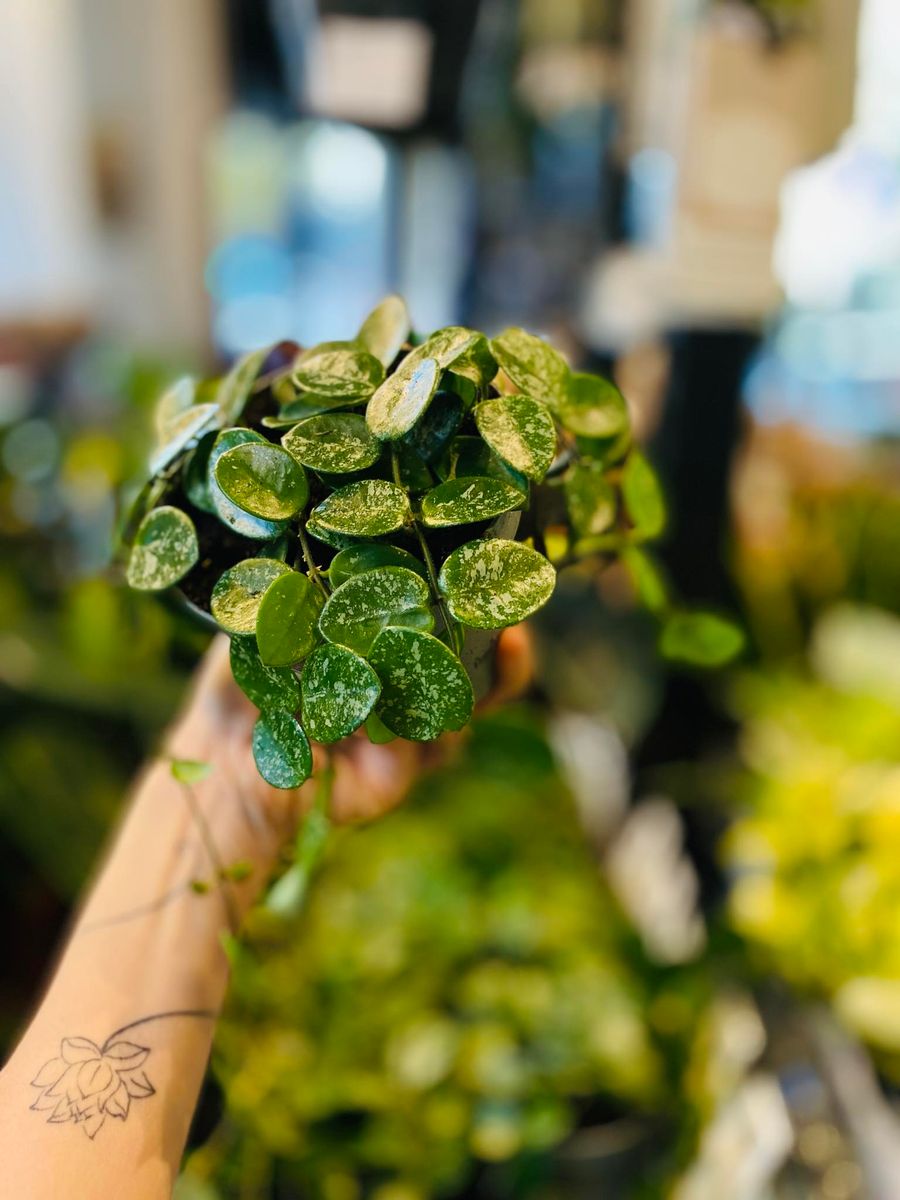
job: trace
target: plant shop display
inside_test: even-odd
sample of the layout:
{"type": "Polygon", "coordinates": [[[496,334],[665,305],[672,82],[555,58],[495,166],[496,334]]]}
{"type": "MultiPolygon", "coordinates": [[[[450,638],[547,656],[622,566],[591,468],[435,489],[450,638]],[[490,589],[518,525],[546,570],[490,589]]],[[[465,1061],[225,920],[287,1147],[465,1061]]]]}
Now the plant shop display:
{"type": "Polygon", "coordinates": [[[287,342],[247,354],[221,381],[180,380],[161,400],[157,414],[159,446],[126,530],[128,583],[141,591],[173,588],[230,635],[233,677],[261,712],[252,741],[261,776],[278,788],[298,787],[312,772],[310,741],[334,743],[364,726],[372,740],[431,740],[469,723],[477,693],[488,687],[495,632],[528,617],[551,598],[559,569],[584,559],[623,560],[644,603],[662,622],[661,649],[672,657],[715,666],[740,649],[740,633],[718,616],[675,611],[644,544],[663,530],[666,512],[657,477],[631,438],[626,402],[612,382],[572,371],[555,348],[519,328],[492,338],[463,327],[444,328],[421,340],[413,335],[404,301],[392,295],[371,312],[353,340],[324,343],[306,350],[287,342]]]}

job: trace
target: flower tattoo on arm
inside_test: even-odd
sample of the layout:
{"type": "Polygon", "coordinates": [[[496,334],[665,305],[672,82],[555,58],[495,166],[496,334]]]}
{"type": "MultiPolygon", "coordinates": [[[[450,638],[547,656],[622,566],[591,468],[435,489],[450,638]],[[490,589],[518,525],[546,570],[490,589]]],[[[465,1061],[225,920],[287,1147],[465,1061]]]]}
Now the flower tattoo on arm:
{"type": "Polygon", "coordinates": [[[48,1113],[48,1124],[76,1123],[90,1139],[94,1138],[108,1117],[126,1120],[132,1101],[146,1099],[157,1092],[144,1069],[151,1048],[121,1037],[125,1032],[153,1021],[175,1017],[196,1017],[214,1020],[215,1013],[205,1010],[179,1010],[144,1017],[118,1029],[99,1045],[87,1037],[79,1036],[62,1039],[58,1055],[44,1064],[31,1083],[40,1093],[30,1106],[32,1110],[48,1113]]]}

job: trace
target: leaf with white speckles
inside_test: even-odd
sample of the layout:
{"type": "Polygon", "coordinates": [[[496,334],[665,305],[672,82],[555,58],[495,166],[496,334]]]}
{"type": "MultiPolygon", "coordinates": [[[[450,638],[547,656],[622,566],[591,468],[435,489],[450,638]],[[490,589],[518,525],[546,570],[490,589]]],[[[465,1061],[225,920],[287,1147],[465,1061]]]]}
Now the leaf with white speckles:
{"type": "Polygon", "coordinates": [[[155,474],[161,472],[205,432],[215,425],[220,416],[219,406],[214,403],[195,404],[174,415],[165,428],[165,440],[156,450],[150,459],[150,473],[155,474]]]}
{"type": "Polygon", "coordinates": [[[572,527],[580,537],[602,534],[613,524],[616,514],[616,493],[606,479],[600,465],[588,462],[576,464],[567,475],[565,485],[567,507],[572,527]]]}
{"type": "Polygon", "coordinates": [[[514,541],[494,538],[468,542],[456,550],[444,561],[439,578],[439,584],[453,616],[464,624],[477,628],[496,629],[517,623],[539,609],[552,596],[557,575],[551,563],[535,550],[514,541]]]}
{"type": "Polygon", "coordinates": [[[319,620],[320,631],[329,641],[341,644],[364,655],[368,653],[376,637],[386,626],[402,626],[427,631],[433,629],[433,618],[430,607],[431,599],[428,586],[420,576],[402,567],[385,566],[352,577],[335,590],[326,603],[319,620]]]}
{"type": "Polygon", "coordinates": [[[366,421],[369,429],[375,437],[381,440],[396,440],[408,432],[426,411],[435,393],[440,373],[437,362],[429,357],[422,360],[416,360],[408,367],[406,359],[396,371],[385,380],[369,401],[366,411],[366,421]]]}
{"type": "Polygon", "coordinates": [[[286,450],[264,441],[246,443],[235,446],[218,457],[215,468],[215,480],[226,496],[243,511],[267,520],[286,520],[304,508],[309,495],[309,488],[303,468],[286,450]]]}
{"type": "Polygon", "coordinates": [[[562,356],[551,346],[540,338],[520,328],[510,328],[491,340],[490,348],[499,366],[519,391],[546,404],[552,411],[556,412],[566,391],[569,374],[569,368],[562,356]]]}
{"type": "Polygon", "coordinates": [[[376,710],[383,724],[398,736],[417,741],[431,741],[445,731],[462,729],[471,716],[474,700],[471,682],[460,661],[446,645],[430,634],[403,628],[387,628],[377,637],[370,654],[370,661],[381,681],[382,691],[376,710]]]}
{"type": "Polygon", "coordinates": [[[544,478],[556,454],[557,438],[553,419],[546,405],[525,396],[503,396],[483,402],[476,407],[475,417],[479,432],[497,456],[510,466],[532,480],[539,482],[544,478]]]}
{"type": "Polygon", "coordinates": [[[270,667],[262,662],[255,639],[251,636],[233,636],[231,640],[230,659],[232,674],[238,686],[258,709],[281,709],[291,712],[297,711],[300,704],[300,686],[298,677],[290,667],[270,667]]]}
{"type": "Polygon", "coordinates": [[[173,585],[191,570],[198,558],[198,542],[195,527],[188,515],[173,506],[163,506],[153,510],[144,517],[137,531],[131,550],[126,574],[129,585],[137,590],[154,591],[163,590],[173,585]]]}
{"type": "Polygon", "coordinates": [[[262,663],[273,666],[286,666],[301,660],[312,651],[317,641],[317,623],[323,602],[322,594],[306,575],[293,570],[275,579],[264,593],[258,608],[256,620],[256,637],[262,663]]]}
{"type": "Polygon", "coordinates": [[[516,488],[497,479],[486,477],[462,477],[443,483],[423,496],[421,508],[423,523],[430,527],[443,527],[471,523],[492,518],[500,514],[522,506],[525,498],[516,488]]]}
{"type": "Polygon", "coordinates": [[[285,527],[284,520],[271,520],[255,516],[243,510],[228,497],[219,485],[216,478],[216,468],[220,459],[233,448],[246,444],[269,445],[261,435],[250,429],[237,427],[224,430],[219,434],[209,454],[207,476],[211,504],[216,515],[222,522],[239,535],[256,540],[267,541],[277,537],[285,527]]]}
{"type": "Polygon", "coordinates": [[[350,484],[334,492],[313,510],[312,518],[317,525],[326,530],[355,537],[373,537],[392,532],[402,527],[410,516],[409,500],[405,491],[394,483],[379,479],[367,479],[350,484]]]}
{"type": "Polygon", "coordinates": [[[371,712],[380,694],[380,682],[373,668],[360,656],[344,646],[332,644],[318,647],[309,657],[304,666],[301,680],[303,720],[311,738],[323,743],[330,743],[350,734],[364,722],[371,712]]]}
{"type": "Polygon", "coordinates": [[[369,398],[384,379],[384,367],[374,356],[360,347],[324,345],[309,349],[297,359],[293,374],[293,382],[304,391],[323,397],[331,397],[363,401],[369,398]]]}
{"type": "Polygon", "coordinates": [[[380,361],[385,368],[389,367],[410,335],[410,317],[404,300],[399,295],[390,295],[380,302],[365,319],[357,335],[357,341],[371,354],[380,361]]]}
{"type": "Polygon", "coordinates": [[[312,773],[312,756],[309,741],[299,722],[290,714],[281,710],[271,710],[262,713],[254,726],[252,736],[252,750],[257,769],[264,780],[274,787],[282,789],[298,788],[312,773]]]}
{"type": "Polygon", "coordinates": [[[620,435],[629,428],[629,417],[626,403],[619,389],[610,380],[587,374],[572,374],[558,408],[558,414],[561,422],[569,431],[578,435],[593,438],[605,438],[620,435]]]}
{"type": "Polygon", "coordinates": [[[258,610],[264,594],[273,581],[291,570],[286,564],[278,560],[267,558],[254,558],[241,561],[225,571],[214,586],[211,599],[211,614],[223,630],[236,634],[249,634],[255,632],[258,610]]]}
{"type": "Polygon", "coordinates": [[[381,444],[368,430],[364,416],[346,413],[332,414],[316,415],[296,425],[282,438],[282,446],[298,462],[315,470],[333,473],[345,473],[361,470],[375,463],[381,454],[381,444]]]}

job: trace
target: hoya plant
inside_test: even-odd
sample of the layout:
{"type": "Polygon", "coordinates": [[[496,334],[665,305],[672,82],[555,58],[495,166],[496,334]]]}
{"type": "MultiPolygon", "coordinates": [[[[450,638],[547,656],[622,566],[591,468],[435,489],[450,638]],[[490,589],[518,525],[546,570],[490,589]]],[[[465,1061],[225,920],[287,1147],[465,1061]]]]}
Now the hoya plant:
{"type": "Polygon", "coordinates": [[[305,349],[285,342],[247,354],[220,380],[181,379],[159,401],[151,477],[135,503],[126,529],[127,579],[132,588],[153,592],[173,589],[230,636],[234,680],[260,711],[252,740],[260,775],[277,788],[298,787],[312,772],[311,740],[332,744],[364,727],[370,739],[428,741],[465,726],[490,675],[492,644],[500,630],[533,615],[553,594],[559,569],[585,559],[622,559],[644,604],[661,620],[661,646],[670,656],[713,666],[737,652],[741,634],[713,615],[676,610],[643,544],[663,531],[666,510],[656,475],[632,441],[627,406],[619,390],[605,378],[574,372],[552,345],[519,328],[492,337],[459,326],[416,337],[404,301],[390,295],[367,317],[355,337],[305,349]]]}

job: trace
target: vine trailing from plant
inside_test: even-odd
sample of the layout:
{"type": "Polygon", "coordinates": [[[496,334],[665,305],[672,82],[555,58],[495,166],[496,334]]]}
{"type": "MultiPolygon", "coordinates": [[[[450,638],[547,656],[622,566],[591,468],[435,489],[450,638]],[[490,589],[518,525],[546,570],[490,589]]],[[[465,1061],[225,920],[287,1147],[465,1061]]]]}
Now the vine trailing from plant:
{"type": "Polygon", "coordinates": [[[516,327],[494,338],[457,326],[415,339],[403,300],[390,295],[367,317],[355,338],[303,349],[285,342],[247,354],[221,380],[180,379],[160,400],[156,416],[159,444],[126,528],[127,583],[142,591],[173,589],[231,636],[231,668],[238,685],[260,711],[251,742],[262,777],[278,789],[300,786],[312,772],[311,740],[333,744],[363,727],[372,740],[431,740],[468,724],[482,680],[477,666],[496,631],[529,617],[550,599],[560,568],[586,559],[621,560],[643,605],[659,619],[663,654],[700,665],[718,665],[739,652],[742,634],[723,617],[677,608],[645,544],[662,533],[666,518],[663,495],[653,468],[632,440],[627,405],[614,383],[572,370],[553,346],[516,327]]]}

